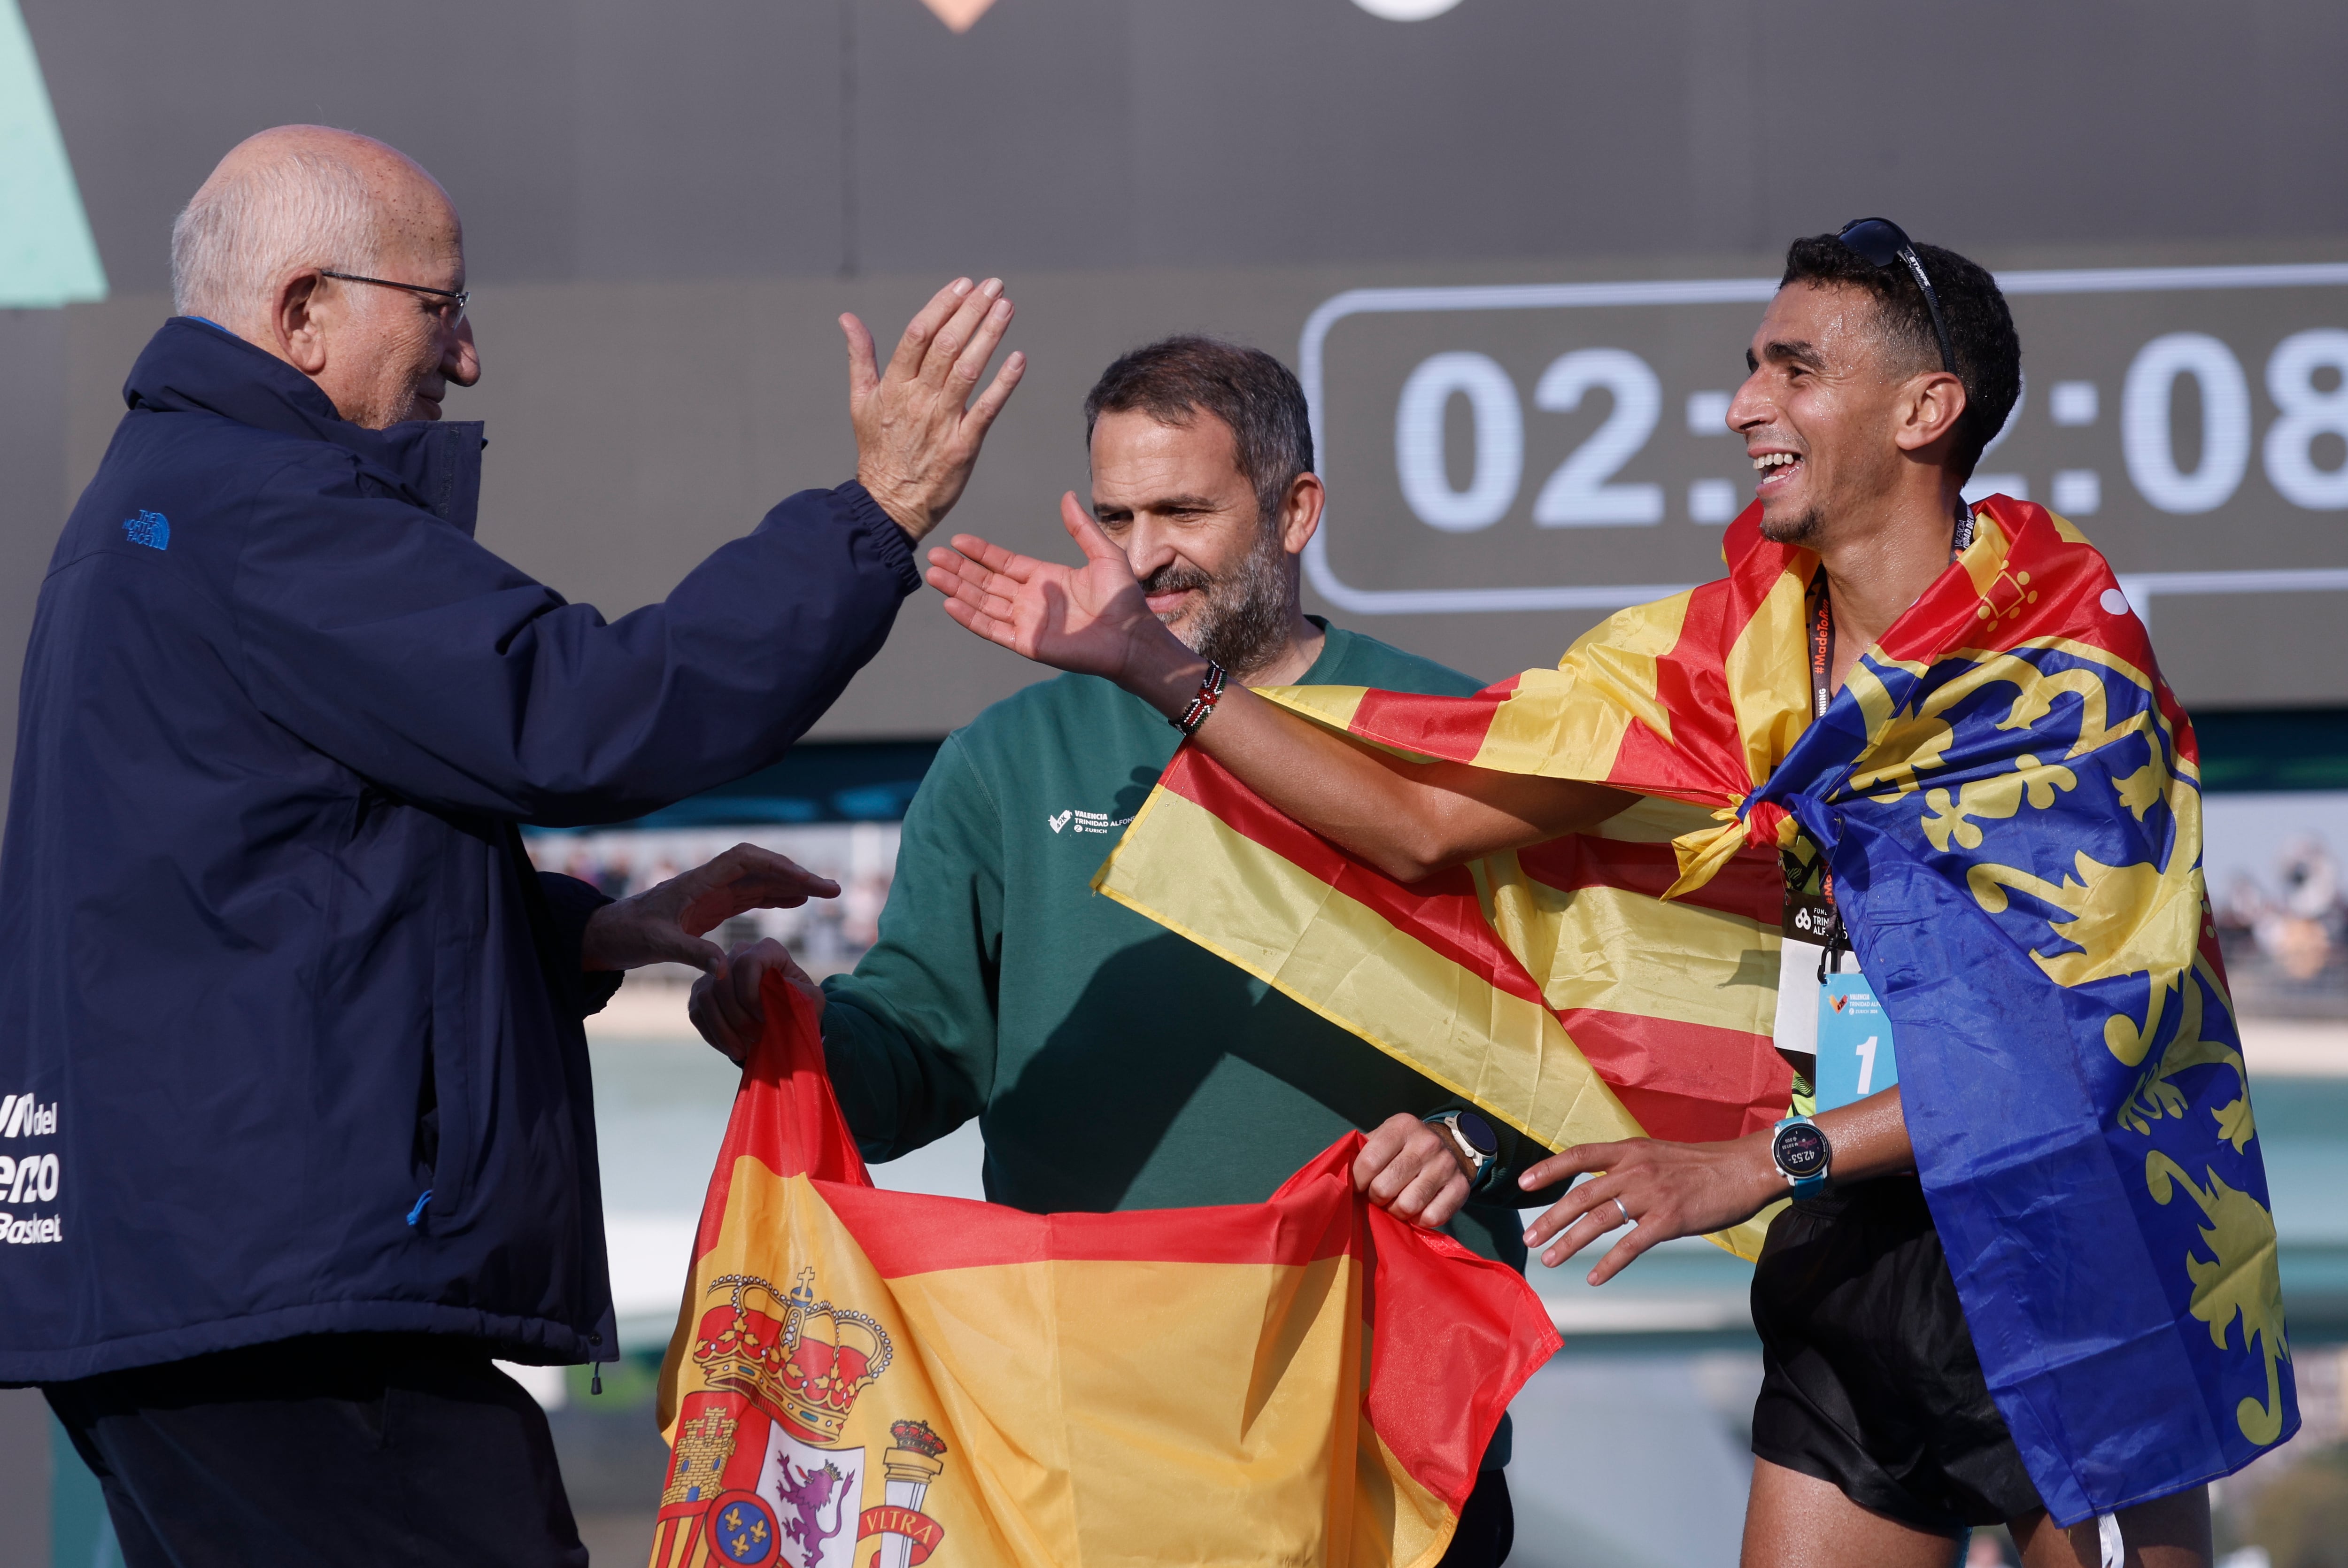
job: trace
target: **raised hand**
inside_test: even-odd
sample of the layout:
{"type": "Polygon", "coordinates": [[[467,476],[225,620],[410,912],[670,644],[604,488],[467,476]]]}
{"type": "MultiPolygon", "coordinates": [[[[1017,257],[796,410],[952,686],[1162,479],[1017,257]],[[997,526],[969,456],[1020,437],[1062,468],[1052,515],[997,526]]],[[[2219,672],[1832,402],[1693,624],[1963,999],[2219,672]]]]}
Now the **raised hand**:
{"type": "Polygon", "coordinates": [[[946,596],[944,608],[959,624],[982,637],[1055,668],[1100,676],[1129,686],[1148,683],[1174,664],[1194,666],[1200,662],[1153,614],[1124,552],[1109,541],[1071,492],[1062,498],[1062,523],[1086,557],[1080,568],[1021,555],[969,534],[954,536],[953,550],[932,550],[926,580],[946,596]]]}
{"type": "Polygon", "coordinates": [[[877,364],[873,335],[852,313],[839,317],[849,347],[850,411],[859,449],[858,478],[880,506],[917,542],[928,534],[960,498],[991,424],[1024,375],[1025,355],[1014,352],[975,403],[971,398],[1014,312],[999,279],[974,285],[965,277],[940,291],[909,324],[884,372],[877,364]]]}
{"type": "Polygon", "coordinates": [[[588,922],[582,943],[582,968],[592,971],[624,970],[660,962],[677,962],[707,971],[720,964],[724,951],[702,935],[728,919],[756,908],[788,908],[801,905],[810,897],[837,897],[839,885],[771,851],[743,842],[698,866],[643,892],[597,909],[588,922]]]}

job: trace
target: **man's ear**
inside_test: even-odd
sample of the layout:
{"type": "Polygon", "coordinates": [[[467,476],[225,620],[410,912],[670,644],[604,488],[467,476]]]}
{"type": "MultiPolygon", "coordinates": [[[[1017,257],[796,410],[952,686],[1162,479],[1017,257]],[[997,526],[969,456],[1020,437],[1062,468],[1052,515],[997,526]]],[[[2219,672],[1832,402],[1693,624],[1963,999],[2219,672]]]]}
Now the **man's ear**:
{"type": "Polygon", "coordinates": [[[1896,443],[1904,450],[1916,453],[1942,440],[1954,431],[1969,403],[1962,379],[1943,370],[1923,375],[1911,383],[1896,443]]]}
{"type": "Polygon", "coordinates": [[[1317,531],[1325,501],[1325,490],[1317,475],[1307,471],[1292,480],[1282,504],[1282,540],[1285,552],[1299,556],[1317,531]]]}
{"type": "Polygon", "coordinates": [[[322,291],[324,281],[321,273],[312,270],[293,274],[281,284],[273,303],[271,325],[275,353],[296,368],[315,378],[327,366],[326,322],[324,318],[322,291]]]}

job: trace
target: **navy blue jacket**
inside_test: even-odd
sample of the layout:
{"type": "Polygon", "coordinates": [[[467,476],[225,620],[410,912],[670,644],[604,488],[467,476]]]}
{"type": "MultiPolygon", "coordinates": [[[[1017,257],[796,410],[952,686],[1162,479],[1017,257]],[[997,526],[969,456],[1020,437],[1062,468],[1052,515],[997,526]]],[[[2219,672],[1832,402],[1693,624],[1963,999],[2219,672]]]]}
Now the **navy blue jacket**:
{"type": "Polygon", "coordinates": [[[177,317],[149,341],[125,387],[129,410],[68,521],[42,588],[26,665],[0,885],[0,1382],[49,1382],[312,1332],[398,1330],[469,1335],[509,1357],[542,1363],[610,1358],[614,1349],[582,1016],[609,994],[580,974],[579,937],[597,894],[530,869],[516,826],[627,820],[775,762],[879,647],[917,577],[908,540],[858,485],[794,495],[694,571],[665,601],[609,624],[494,556],[472,540],[483,443],[479,424],[416,422],[373,433],[341,420],[316,385],[283,362],[210,325],[177,317]]]}

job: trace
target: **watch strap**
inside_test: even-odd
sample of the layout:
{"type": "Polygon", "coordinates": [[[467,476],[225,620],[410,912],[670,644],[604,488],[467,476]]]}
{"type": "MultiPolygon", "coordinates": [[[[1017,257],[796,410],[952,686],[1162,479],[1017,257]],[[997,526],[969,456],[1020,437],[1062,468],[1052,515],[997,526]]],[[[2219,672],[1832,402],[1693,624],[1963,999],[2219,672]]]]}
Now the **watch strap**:
{"type": "Polygon", "coordinates": [[[1438,1128],[1462,1160],[1467,1162],[1471,1181],[1479,1179],[1496,1158],[1496,1153],[1479,1149],[1460,1125],[1462,1112],[1451,1109],[1424,1119],[1428,1125],[1438,1128]]]}
{"type": "Polygon", "coordinates": [[[1798,1199],[1813,1196],[1826,1190],[1831,1179],[1831,1145],[1811,1117],[1795,1116],[1780,1119],[1772,1129],[1771,1156],[1773,1164],[1787,1182],[1793,1196],[1798,1199]],[[1827,1147],[1828,1158],[1818,1171],[1808,1176],[1798,1176],[1786,1170],[1776,1154],[1777,1137],[1787,1127],[1798,1124],[1810,1128],[1827,1147]]]}

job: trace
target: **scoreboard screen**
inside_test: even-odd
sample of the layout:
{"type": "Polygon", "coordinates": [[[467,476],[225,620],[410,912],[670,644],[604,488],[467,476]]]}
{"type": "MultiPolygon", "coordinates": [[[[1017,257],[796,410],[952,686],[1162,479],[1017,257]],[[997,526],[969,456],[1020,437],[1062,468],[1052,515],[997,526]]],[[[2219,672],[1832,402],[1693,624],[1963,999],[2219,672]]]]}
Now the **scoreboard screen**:
{"type": "MultiPolygon", "coordinates": [[[[1314,591],[1344,614],[1476,615],[1529,611],[1610,611],[1719,573],[1721,528],[1749,502],[1755,476],[1725,416],[1773,277],[1353,290],[1326,300],[1308,318],[1299,360],[1333,502],[1306,564],[1314,591]]],[[[2045,504],[2077,523],[2109,556],[2140,613],[2156,622],[2181,598],[2233,598],[2232,614],[2260,613],[2245,596],[2289,593],[2296,614],[2318,593],[2348,593],[2348,265],[2331,263],[2018,272],[2001,274],[2024,348],[2024,392],[1979,467],[1969,494],[2000,491],[2045,504]]],[[[2348,612],[2346,596],[2322,605],[2326,618],[2348,612]]]]}

